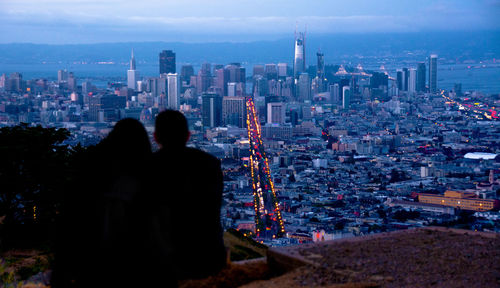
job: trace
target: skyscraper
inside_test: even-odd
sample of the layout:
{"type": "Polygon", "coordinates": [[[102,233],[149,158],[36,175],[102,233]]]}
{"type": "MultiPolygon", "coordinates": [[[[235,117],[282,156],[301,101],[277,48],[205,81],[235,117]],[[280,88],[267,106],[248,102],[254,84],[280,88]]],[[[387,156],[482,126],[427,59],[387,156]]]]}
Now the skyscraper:
{"type": "Polygon", "coordinates": [[[348,86],[344,86],[342,95],[343,93],[342,103],[343,109],[347,109],[346,110],[350,108],[351,97],[350,92],[350,87],[348,86]]]}
{"type": "Polygon", "coordinates": [[[305,56],[305,34],[299,31],[298,35],[296,34],[295,40],[295,44],[294,65],[294,78],[298,78],[300,74],[306,71],[305,56]]]}
{"type": "Polygon", "coordinates": [[[438,56],[434,54],[431,54],[429,58],[429,90],[432,94],[433,93],[437,92],[437,58],[438,56]]]}
{"type": "Polygon", "coordinates": [[[324,79],[324,54],[319,51],[318,51],[316,55],[317,55],[317,77],[321,79],[324,79]]]}
{"type": "Polygon", "coordinates": [[[410,93],[414,93],[416,92],[417,74],[417,70],[414,68],[410,68],[408,74],[409,72],[408,83],[408,92],[410,93]]]}
{"type": "Polygon", "coordinates": [[[222,122],[222,97],[215,93],[203,93],[202,98],[202,120],[203,126],[208,127],[216,127],[221,126],[222,122]]]}
{"type": "Polygon", "coordinates": [[[285,104],[282,102],[272,102],[267,104],[267,123],[270,124],[281,124],[285,123],[285,104]]]}
{"type": "Polygon", "coordinates": [[[409,72],[408,68],[404,68],[402,69],[403,75],[403,89],[401,90],[405,91],[408,91],[408,86],[409,72]]]}
{"type": "Polygon", "coordinates": [[[297,98],[300,100],[310,100],[311,98],[311,89],[310,85],[311,83],[310,79],[309,74],[305,73],[301,73],[299,76],[297,84],[297,98]]]}
{"type": "Polygon", "coordinates": [[[288,64],[286,63],[279,63],[277,64],[278,70],[278,77],[287,77],[288,75],[288,64]]]}
{"type": "Polygon", "coordinates": [[[333,104],[339,104],[341,101],[340,94],[340,90],[339,85],[340,84],[336,83],[332,85],[330,85],[330,95],[332,103],[333,104]]]}
{"type": "Polygon", "coordinates": [[[417,65],[417,81],[416,88],[417,92],[423,92],[425,91],[426,79],[426,67],[424,62],[419,62],[417,65]]]}
{"type": "Polygon", "coordinates": [[[181,73],[180,77],[181,81],[186,82],[187,85],[188,83],[189,85],[191,76],[194,76],[194,70],[192,65],[183,65],[181,68],[181,73]]]}
{"type": "Polygon", "coordinates": [[[246,101],[244,97],[223,97],[222,104],[222,113],[223,123],[227,125],[231,125],[236,126],[242,128],[246,128],[246,101]]]}
{"type": "Polygon", "coordinates": [[[397,87],[399,91],[402,91],[404,86],[404,74],[402,70],[401,69],[397,69],[396,74],[396,81],[397,87]]]}
{"type": "Polygon", "coordinates": [[[127,85],[129,89],[131,89],[136,90],[137,86],[138,75],[138,71],[136,69],[136,64],[134,54],[134,52],[132,48],[130,63],[130,66],[128,71],[127,72],[127,85]]]}
{"type": "Polygon", "coordinates": [[[180,79],[178,74],[176,73],[169,73],[168,75],[167,73],[168,91],[168,108],[171,109],[178,110],[180,106],[180,79]]]}
{"type": "Polygon", "coordinates": [[[176,73],[176,54],[171,50],[163,50],[159,55],[159,70],[160,74],[176,73]]]}
{"type": "Polygon", "coordinates": [[[63,82],[66,82],[68,77],[68,72],[65,68],[65,70],[58,70],[58,82],[59,84],[63,82]]]}
{"type": "Polygon", "coordinates": [[[277,79],[278,75],[278,72],[276,64],[265,64],[265,77],[269,80],[273,79],[277,79]]]}

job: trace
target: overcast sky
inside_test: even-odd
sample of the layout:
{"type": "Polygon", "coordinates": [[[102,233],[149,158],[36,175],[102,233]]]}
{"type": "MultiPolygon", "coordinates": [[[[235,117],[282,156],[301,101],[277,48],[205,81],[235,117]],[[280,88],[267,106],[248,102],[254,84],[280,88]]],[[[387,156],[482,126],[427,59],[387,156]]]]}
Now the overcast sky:
{"type": "Polygon", "coordinates": [[[347,1],[321,0],[187,0],[47,0],[0,0],[0,43],[24,42],[57,44],[76,43],[147,41],[181,41],[185,42],[214,41],[238,41],[280,38],[293,34],[296,24],[303,30],[307,24],[308,33],[352,33],[442,31],[479,30],[500,30],[500,0],[351,0],[347,1]]]}

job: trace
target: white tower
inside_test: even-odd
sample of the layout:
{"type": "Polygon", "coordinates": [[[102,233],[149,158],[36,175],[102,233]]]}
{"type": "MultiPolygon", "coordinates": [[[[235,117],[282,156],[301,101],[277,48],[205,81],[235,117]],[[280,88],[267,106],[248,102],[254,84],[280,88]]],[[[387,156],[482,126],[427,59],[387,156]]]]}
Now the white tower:
{"type": "Polygon", "coordinates": [[[178,110],[180,106],[180,84],[179,86],[180,79],[179,75],[176,73],[169,73],[168,75],[167,73],[168,91],[168,99],[167,108],[170,109],[178,110]]]}
{"type": "Polygon", "coordinates": [[[132,50],[132,51],[130,63],[130,68],[127,72],[127,87],[134,90],[137,90],[137,83],[139,76],[139,74],[137,70],[136,71],[136,66],[133,49],[132,50]]]}

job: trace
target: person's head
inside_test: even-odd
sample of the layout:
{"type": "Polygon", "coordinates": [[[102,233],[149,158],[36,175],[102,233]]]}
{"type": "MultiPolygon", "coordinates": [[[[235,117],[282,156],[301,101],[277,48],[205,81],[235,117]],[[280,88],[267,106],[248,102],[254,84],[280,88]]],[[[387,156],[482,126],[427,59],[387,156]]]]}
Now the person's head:
{"type": "Polygon", "coordinates": [[[165,110],[158,114],[156,118],[155,125],[155,132],[154,134],[156,142],[163,148],[164,147],[177,148],[184,147],[189,139],[190,134],[187,121],[185,117],[181,112],[174,110],[165,110]]]}
{"type": "Polygon", "coordinates": [[[134,158],[140,158],[147,154],[151,153],[151,145],[146,131],[142,123],[135,119],[130,118],[126,118],[117,122],[107,137],[103,140],[104,144],[111,153],[125,158],[129,157],[134,158]]]}

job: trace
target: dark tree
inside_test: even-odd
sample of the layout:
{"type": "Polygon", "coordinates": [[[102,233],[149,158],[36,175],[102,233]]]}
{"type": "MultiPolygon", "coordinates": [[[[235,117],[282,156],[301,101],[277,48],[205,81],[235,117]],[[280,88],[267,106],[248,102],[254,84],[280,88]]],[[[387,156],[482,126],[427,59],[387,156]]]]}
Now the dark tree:
{"type": "Polygon", "coordinates": [[[22,124],[18,126],[0,128],[0,181],[2,188],[0,195],[0,217],[5,216],[2,239],[4,246],[9,244],[5,242],[16,241],[16,239],[6,239],[11,237],[18,238],[30,235],[29,230],[54,223],[57,212],[60,208],[62,196],[65,191],[69,191],[68,182],[71,175],[72,156],[75,152],[83,149],[79,147],[75,151],[62,143],[71,135],[67,129],[46,128],[22,124]]]}

